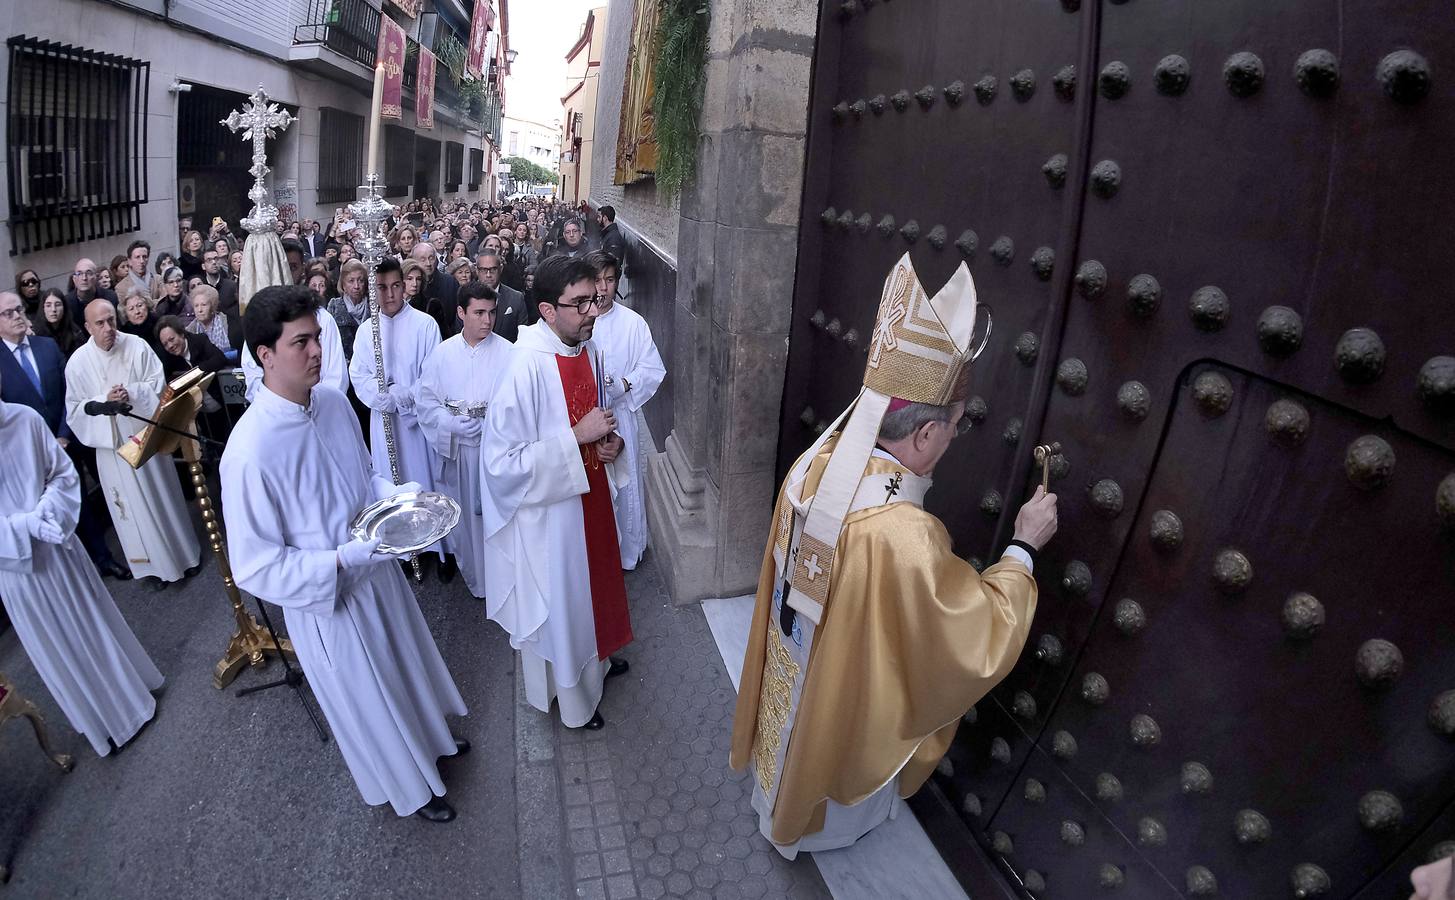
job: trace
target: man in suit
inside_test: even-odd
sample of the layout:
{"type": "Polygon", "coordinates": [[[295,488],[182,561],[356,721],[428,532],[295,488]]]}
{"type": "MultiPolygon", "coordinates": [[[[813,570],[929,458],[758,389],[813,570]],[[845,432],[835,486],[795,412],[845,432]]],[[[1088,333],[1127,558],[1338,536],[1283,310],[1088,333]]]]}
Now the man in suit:
{"type": "Polygon", "coordinates": [[[84,307],[98,297],[103,297],[117,303],[117,295],[109,289],[98,287],[98,268],[95,262],[85,257],[77,261],[74,268],[70,288],[67,293],[66,300],[74,322],[84,322],[84,307]]]}
{"type": "Polygon", "coordinates": [[[204,282],[218,293],[218,310],[228,316],[229,321],[236,320],[241,321],[238,296],[238,282],[227,275],[227,260],[221,258],[215,249],[207,248],[203,252],[202,267],[204,282]]]}
{"type": "Polygon", "coordinates": [[[319,223],[315,220],[306,220],[303,225],[303,232],[300,238],[307,252],[307,258],[321,258],[324,254],[324,247],[327,241],[326,235],[320,232],[319,223]]]}
{"type": "Polygon", "coordinates": [[[477,276],[481,282],[497,293],[496,321],[492,331],[511,343],[515,343],[519,328],[530,324],[535,320],[530,315],[523,293],[502,283],[501,278],[505,263],[499,251],[488,245],[476,256],[477,276]]]}
{"type": "Polygon", "coordinates": [[[455,278],[440,271],[438,267],[438,250],[430,241],[419,241],[410,252],[410,257],[422,266],[425,273],[426,283],[422,289],[424,296],[436,301],[435,309],[439,311],[436,321],[440,328],[442,340],[457,334],[459,322],[455,315],[459,285],[455,278]]]}
{"type": "MultiPolygon", "coordinates": [[[[87,469],[86,448],[74,439],[65,421],[65,359],[54,339],[29,334],[20,296],[12,292],[0,292],[0,400],[32,407],[42,416],[51,432],[80,469],[87,469]]],[[[84,497],[77,532],[100,573],[124,580],[131,578],[130,572],[116,561],[106,544],[105,534],[109,520],[103,503],[97,503],[96,492],[90,491],[84,497]]]]}

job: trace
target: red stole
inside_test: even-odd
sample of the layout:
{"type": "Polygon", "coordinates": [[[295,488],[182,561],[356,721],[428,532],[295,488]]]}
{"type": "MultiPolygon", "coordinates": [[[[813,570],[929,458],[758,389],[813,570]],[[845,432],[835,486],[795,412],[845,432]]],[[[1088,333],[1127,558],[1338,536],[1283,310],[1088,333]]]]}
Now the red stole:
{"type": "MultiPolygon", "coordinates": [[[[593,444],[580,446],[590,490],[581,497],[598,658],[603,660],[633,640],[613,507],[606,472],[593,444]]],[[[575,356],[556,355],[570,422],[572,426],[598,405],[598,392],[588,353],[583,351],[575,356]]]]}

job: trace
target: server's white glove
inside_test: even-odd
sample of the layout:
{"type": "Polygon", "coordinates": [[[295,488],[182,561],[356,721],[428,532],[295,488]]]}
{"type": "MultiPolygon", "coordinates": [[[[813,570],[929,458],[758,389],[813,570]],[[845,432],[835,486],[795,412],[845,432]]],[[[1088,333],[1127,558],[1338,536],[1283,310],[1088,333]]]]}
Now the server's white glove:
{"type": "Polygon", "coordinates": [[[444,421],[444,427],[453,434],[467,440],[479,440],[483,419],[462,415],[456,415],[444,421]]]}
{"type": "Polygon", "coordinates": [[[26,521],[27,529],[32,537],[43,542],[57,545],[63,542],[65,538],[64,532],[52,521],[39,513],[32,512],[27,515],[26,521]]]}
{"type": "Polygon", "coordinates": [[[388,393],[392,397],[395,406],[400,413],[408,414],[414,410],[415,400],[413,393],[407,385],[395,384],[389,387],[388,393]]]}
{"type": "Polygon", "coordinates": [[[396,485],[386,477],[375,475],[371,478],[375,501],[382,500],[402,493],[419,492],[423,491],[422,485],[417,482],[411,481],[396,485]]]}
{"type": "Polygon", "coordinates": [[[394,558],[391,554],[377,551],[382,538],[365,539],[360,538],[339,546],[337,550],[337,566],[341,570],[361,569],[387,561],[394,558]]]}

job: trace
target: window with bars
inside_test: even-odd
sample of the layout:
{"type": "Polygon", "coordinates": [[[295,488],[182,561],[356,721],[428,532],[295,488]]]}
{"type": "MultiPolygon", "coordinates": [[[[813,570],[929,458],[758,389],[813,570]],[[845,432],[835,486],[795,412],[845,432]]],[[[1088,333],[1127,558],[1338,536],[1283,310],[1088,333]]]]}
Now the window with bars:
{"type": "Polygon", "coordinates": [[[472,148],[470,152],[470,157],[468,175],[468,191],[474,192],[479,190],[482,182],[484,165],[484,153],[482,149],[472,148]]]}
{"type": "Polygon", "coordinates": [[[384,180],[386,184],[385,196],[401,196],[407,194],[414,180],[415,147],[414,146],[415,134],[413,130],[393,125],[385,125],[384,145],[385,165],[384,180]]]}
{"type": "Polygon", "coordinates": [[[140,208],[147,200],[147,93],[150,67],[147,62],[24,36],[9,38],[7,129],[11,256],[139,230],[140,208]]]}
{"type": "Polygon", "coordinates": [[[325,107],[320,109],[319,167],[318,203],[350,202],[356,199],[358,187],[368,175],[363,172],[365,148],[364,117],[341,110],[325,107]]]}
{"type": "Polygon", "coordinates": [[[445,182],[443,190],[447,193],[458,192],[463,178],[463,165],[464,149],[463,144],[456,142],[446,142],[445,182]]]}

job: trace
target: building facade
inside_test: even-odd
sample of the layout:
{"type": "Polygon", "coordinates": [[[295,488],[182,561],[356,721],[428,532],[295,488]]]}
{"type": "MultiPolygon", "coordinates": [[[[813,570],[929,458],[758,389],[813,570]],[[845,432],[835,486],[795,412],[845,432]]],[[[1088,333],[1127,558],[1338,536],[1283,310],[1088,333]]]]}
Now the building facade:
{"type": "Polygon", "coordinates": [[[500,153],[502,158],[519,157],[550,171],[557,171],[560,163],[562,129],[560,122],[542,122],[506,115],[503,121],[500,153]]]}
{"type": "Polygon", "coordinates": [[[601,6],[589,11],[578,39],[567,54],[567,75],[566,90],[562,97],[563,117],[563,143],[559,166],[561,177],[559,198],[573,205],[587,201],[591,194],[594,138],[597,119],[598,82],[607,25],[607,6],[601,6]]]}
{"type": "Polygon", "coordinates": [[[87,256],[104,265],[134,239],[148,240],[155,250],[177,250],[179,217],[188,215],[205,234],[214,215],[236,227],[249,208],[251,145],[219,123],[259,86],[297,119],[268,146],[271,186],[283,216],[327,220],[355,198],[365,177],[366,131],[381,16],[393,18],[407,33],[402,120],[385,123],[381,177],[394,203],[422,196],[491,200],[499,151],[508,49],[508,0],[426,0],[411,17],[391,0],[382,7],[369,0],[259,0],[245,7],[213,0],[61,0],[35,5],[3,0],[0,9],[10,23],[9,65],[0,70],[0,102],[5,103],[7,165],[3,174],[9,199],[0,235],[9,252],[0,258],[0,284],[9,284],[18,269],[35,268],[46,287],[65,287],[76,259],[87,256]],[[433,128],[421,127],[414,112],[419,45],[429,47],[437,57],[433,128]],[[479,80],[464,77],[475,2],[487,3],[486,60],[479,80]]]}

